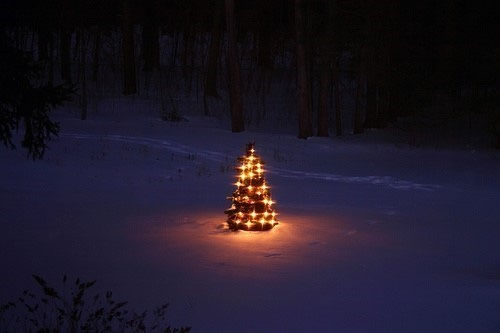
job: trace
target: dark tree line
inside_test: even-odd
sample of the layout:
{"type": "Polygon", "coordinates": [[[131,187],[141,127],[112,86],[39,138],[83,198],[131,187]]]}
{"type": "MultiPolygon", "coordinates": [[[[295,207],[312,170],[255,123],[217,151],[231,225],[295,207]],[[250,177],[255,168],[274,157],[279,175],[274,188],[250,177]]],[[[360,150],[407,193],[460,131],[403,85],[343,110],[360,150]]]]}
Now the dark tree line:
{"type": "Polygon", "coordinates": [[[55,0],[51,1],[12,0],[3,2],[1,14],[2,28],[20,50],[33,52],[44,69],[46,81],[51,84],[60,80],[77,84],[82,104],[82,119],[86,118],[86,90],[90,80],[97,83],[106,47],[103,40],[114,33],[120,36],[119,65],[123,95],[137,95],[140,77],[145,77],[144,89],[148,88],[152,76],[159,73],[162,87],[171,83],[167,74],[162,74],[162,65],[180,66],[188,90],[193,88],[193,71],[196,66],[203,68],[203,97],[206,115],[214,114],[209,110],[210,99],[219,99],[223,92],[228,96],[233,132],[244,131],[245,121],[246,80],[255,80],[263,101],[272,84],[273,77],[279,70],[288,72],[296,93],[296,113],[299,137],[329,136],[330,123],[335,123],[335,135],[342,135],[345,123],[352,124],[352,133],[362,133],[365,128],[381,128],[398,122],[398,118],[419,115],[439,108],[447,110],[448,118],[485,117],[488,121],[487,130],[496,135],[500,145],[499,85],[500,63],[500,46],[494,32],[499,28],[494,8],[482,3],[448,0],[437,2],[428,0],[411,2],[390,0],[371,1],[353,0],[262,0],[249,1],[229,0],[200,1],[190,0],[103,0],[99,1],[55,0]],[[352,119],[343,119],[344,100],[349,97],[353,100],[352,119]],[[166,34],[175,42],[168,49],[164,49],[161,39],[166,34]],[[248,78],[242,75],[243,69],[252,71],[252,76],[248,78]],[[165,56],[169,58],[169,64],[161,63],[165,56]]]}

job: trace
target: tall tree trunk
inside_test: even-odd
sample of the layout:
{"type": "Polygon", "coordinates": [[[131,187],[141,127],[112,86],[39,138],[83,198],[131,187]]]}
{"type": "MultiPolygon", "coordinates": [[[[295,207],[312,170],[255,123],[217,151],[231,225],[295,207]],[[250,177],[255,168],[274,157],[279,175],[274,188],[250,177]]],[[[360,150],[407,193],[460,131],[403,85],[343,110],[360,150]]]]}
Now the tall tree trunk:
{"type": "Polygon", "coordinates": [[[328,66],[323,65],[320,73],[319,92],[318,115],[318,125],[318,137],[328,137],[328,95],[330,83],[330,71],[328,66]]]}
{"type": "Polygon", "coordinates": [[[130,1],[126,0],[123,2],[122,25],[122,42],[123,64],[124,81],[123,92],[124,95],[129,95],[137,93],[136,76],[135,60],[134,49],[134,32],[132,19],[131,14],[130,1]]]}
{"type": "Polygon", "coordinates": [[[377,121],[378,117],[377,112],[377,87],[375,83],[373,78],[373,74],[368,73],[367,77],[366,90],[366,115],[364,124],[364,128],[375,128],[379,126],[377,121]]]}
{"type": "Polygon", "coordinates": [[[54,71],[54,40],[52,32],[49,34],[48,51],[48,82],[51,87],[53,85],[54,71]]]}
{"type": "Polygon", "coordinates": [[[159,27],[155,18],[155,15],[152,10],[147,10],[148,14],[147,20],[143,23],[142,36],[142,52],[144,64],[143,70],[145,73],[145,89],[149,91],[152,74],[153,71],[159,69],[160,63],[160,55],[159,32],[159,27]]]}
{"type": "Polygon", "coordinates": [[[357,61],[356,65],[357,69],[356,76],[356,88],[355,103],[355,107],[353,117],[353,134],[358,134],[363,133],[362,114],[362,107],[363,103],[362,99],[363,93],[363,79],[362,81],[363,69],[364,51],[360,48],[358,52],[357,56],[355,60],[357,61]]]}
{"type": "Polygon", "coordinates": [[[305,23],[303,11],[304,4],[304,0],[295,0],[295,18],[296,40],[297,93],[297,106],[298,110],[299,132],[298,137],[304,139],[313,135],[312,124],[311,103],[310,74],[309,76],[310,67],[307,60],[307,51],[306,42],[305,23]]]}
{"type": "Polygon", "coordinates": [[[241,87],[240,72],[238,61],[237,53],[236,36],[234,16],[234,0],[225,0],[226,16],[226,26],[228,38],[228,63],[229,84],[230,106],[232,122],[232,132],[240,132],[244,130],[244,122],[241,87]]]}
{"type": "Polygon", "coordinates": [[[361,70],[358,70],[357,79],[356,89],[355,108],[353,118],[353,134],[358,134],[363,133],[362,118],[362,94],[363,90],[362,81],[362,75],[361,70]]]}
{"type": "Polygon", "coordinates": [[[160,60],[159,29],[158,25],[154,19],[148,19],[143,23],[142,38],[142,51],[144,64],[143,71],[152,71],[159,68],[160,60]]]}
{"type": "Polygon", "coordinates": [[[95,36],[95,41],[93,59],[92,80],[95,82],[97,82],[98,75],[99,71],[100,61],[100,50],[101,48],[100,31],[98,26],[97,29],[95,36]]]}
{"type": "Polygon", "coordinates": [[[210,41],[208,54],[207,67],[206,77],[204,91],[204,96],[218,97],[217,88],[217,71],[221,37],[221,13],[222,9],[219,5],[221,4],[217,0],[215,3],[213,23],[210,41]]]}
{"type": "Polygon", "coordinates": [[[87,96],[86,73],[86,49],[85,36],[82,28],[80,34],[81,39],[81,43],[80,50],[81,50],[80,57],[80,72],[81,94],[80,96],[81,100],[81,120],[87,120],[87,96]]]}
{"type": "Polygon", "coordinates": [[[378,128],[383,128],[386,126],[388,110],[390,106],[389,105],[389,98],[387,88],[383,86],[379,86],[378,91],[378,111],[377,124],[378,128]]]}
{"type": "Polygon", "coordinates": [[[336,63],[334,70],[334,89],[335,111],[335,116],[336,132],[336,136],[340,136],[343,134],[342,131],[342,115],[341,102],[340,81],[340,77],[338,67],[336,63]]]}
{"type": "Polygon", "coordinates": [[[60,32],[60,47],[61,69],[61,78],[67,82],[71,82],[71,45],[72,33],[68,28],[63,28],[60,32]]]}
{"type": "Polygon", "coordinates": [[[46,61],[48,57],[49,43],[50,36],[50,32],[45,29],[45,28],[41,27],[40,29],[39,27],[38,40],[38,60],[42,62],[42,61],[46,61]]]}

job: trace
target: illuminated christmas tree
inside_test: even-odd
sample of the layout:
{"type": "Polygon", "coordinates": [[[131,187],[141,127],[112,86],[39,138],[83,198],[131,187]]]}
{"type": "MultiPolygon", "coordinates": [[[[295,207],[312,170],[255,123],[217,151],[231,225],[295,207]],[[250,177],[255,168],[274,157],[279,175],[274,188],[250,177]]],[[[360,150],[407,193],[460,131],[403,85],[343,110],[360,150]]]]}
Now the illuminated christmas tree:
{"type": "Polygon", "coordinates": [[[228,198],[232,203],[230,208],[225,211],[228,216],[227,222],[230,229],[235,231],[240,229],[243,230],[254,231],[269,230],[278,224],[277,215],[273,208],[274,202],[271,198],[270,190],[265,180],[264,173],[264,162],[255,154],[254,143],[249,143],[246,147],[246,155],[237,159],[241,164],[236,168],[239,172],[238,178],[235,184],[237,187],[232,196],[228,198]]]}

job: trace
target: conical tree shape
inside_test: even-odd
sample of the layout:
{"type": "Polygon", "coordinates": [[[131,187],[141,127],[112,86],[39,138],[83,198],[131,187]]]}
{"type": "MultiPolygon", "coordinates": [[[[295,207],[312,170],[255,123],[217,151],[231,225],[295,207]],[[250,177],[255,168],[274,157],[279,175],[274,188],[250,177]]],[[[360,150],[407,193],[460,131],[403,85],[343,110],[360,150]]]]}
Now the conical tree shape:
{"type": "Polygon", "coordinates": [[[232,196],[228,198],[232,203],[230,208],[225,211],[228,216],[227,222],[230,230],[241,230],[256,231],[269,230],[278,224],[276,213],[273,208],[275,203],[271,198],[270,190],[265,180],[264,173],[264,162],[255,154],[254,143],[249,143],[246,147],[246,152],[245,156],[238,158],[240,165],[236,168],[239,172],[237,181],[235,184],[237,187],[232,196]]]}

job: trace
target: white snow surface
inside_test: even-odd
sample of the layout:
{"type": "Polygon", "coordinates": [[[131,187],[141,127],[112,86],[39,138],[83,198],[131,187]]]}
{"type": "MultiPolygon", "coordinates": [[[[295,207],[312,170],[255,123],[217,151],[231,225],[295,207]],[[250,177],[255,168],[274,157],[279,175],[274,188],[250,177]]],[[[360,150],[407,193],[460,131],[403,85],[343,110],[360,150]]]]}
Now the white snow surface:
{"type": "Polygon", "coordinates": [[[0,304],[19,295],[25,288],[34,288],[30,274],[39,274],[58,288],[63,273],[86,280],[97,279],[97,288],[113,290],[116,299],[127,300],[139,311],[168,301],[171,305],[168,312],[172,325],[188,325],[199,332],[500,332],[500,153],[493,151],[419,149],[387,143],[374,144],[357,139],[315,138],[300,140],[293,136],[250,131],[236,134],[210,120],[194,117],[187,122],[169,123],[144,114],[112,119],[97,115],[84,122],[67,113],[57,113],[62,128],[60,136],[52,141],[44,160],[34,162],[26,158],[26,151],[0,149],[0,304]],[[266,163],[267,176],[281,224],[267,232],[231,232],[226,229],[224,210],[230,205],[226,197],[234,191],[235,163],[248,141],[255,141],[257,152],[266,163]]]}

